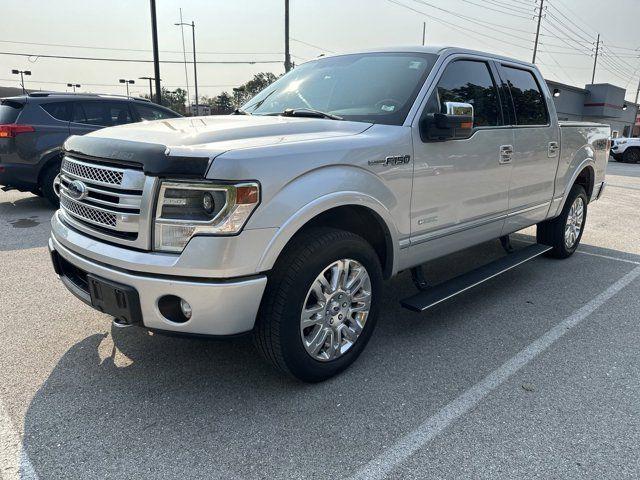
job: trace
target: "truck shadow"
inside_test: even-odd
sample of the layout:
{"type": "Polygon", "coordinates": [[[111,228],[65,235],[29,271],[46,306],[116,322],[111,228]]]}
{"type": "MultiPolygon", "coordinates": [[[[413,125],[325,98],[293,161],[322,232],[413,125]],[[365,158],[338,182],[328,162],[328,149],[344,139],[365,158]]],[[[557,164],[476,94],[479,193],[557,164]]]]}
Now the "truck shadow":
{"type": "MultiPolygon", "coordinates": [[[[413,292],[410,276],[406,272],[387,283],[379,324],[371,342],[358,362],[342,375],[321,384],[306,385],[279,375],[259,358],[248,337],[219,341],[163,336],[132,327],[89,336],[73,346],[62,357],[34,397],[25,415],[24,448],[40,478],[119,478],[126,477],[171,478],[196,476],[210,478],[299,478],[302,463],[308,472],[325,471],[329,477],[347,474],[337,466],[324,470],[325,455],[313,456],[310,451],[349,451],[349,458],[364,462],[372,445],[383,446],[495,368],[634,266],[582,254],[564,262],[541,258],[435,308],[420,316],[400,308],[399,299],[413,292]],[[602,280],[582,283],[572,299],[560,298],[562,290],[576,281],[577,275],[602,280]],[[509,285],[509,296],[498,286],[509,285]]],[[[492,242],[430,263],[430,277],[435,283],[502,254],[499,244],[492,242]]],[[[591,253],[640,261],[640,257],[586,245],[582,248],[591,253]]]]}

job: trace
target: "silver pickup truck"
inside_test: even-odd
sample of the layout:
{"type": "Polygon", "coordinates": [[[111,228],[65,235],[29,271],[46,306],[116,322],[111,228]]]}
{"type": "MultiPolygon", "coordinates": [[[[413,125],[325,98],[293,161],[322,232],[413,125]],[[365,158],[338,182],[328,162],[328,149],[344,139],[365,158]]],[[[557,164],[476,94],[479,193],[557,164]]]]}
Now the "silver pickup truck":
{"type": "Polygon", "coordinates": [[[418,290],[401,304],[419,312],[544,252],[558,258],[570,257],[580,243],[589,203],[602,195],[609,147],[610,127],[591,123],[559,123],[547,85],[534,65],[489,54],[455,48],[410,47],[320,58],[298,66],[246,103],[235,115],[171,119],[109,128],[66,140],[60,178],[60,209],[54,214],[49,245],[55,270],[68,289],[85,302],[115,318],[116,326],[137,325],[155,331],[223,337],[252,331],[257,347],[274,366],[304,381],[321,381],[341,371],[358,358],[374,331],[384,280],[409,269],[418,290]],[[440,285],[428,286],[420,266],[428,260],[498,238],[509,253],[498,260],[440,285]],[[537,224],[537,244],[513,250],[508,234],[537,224]]]}

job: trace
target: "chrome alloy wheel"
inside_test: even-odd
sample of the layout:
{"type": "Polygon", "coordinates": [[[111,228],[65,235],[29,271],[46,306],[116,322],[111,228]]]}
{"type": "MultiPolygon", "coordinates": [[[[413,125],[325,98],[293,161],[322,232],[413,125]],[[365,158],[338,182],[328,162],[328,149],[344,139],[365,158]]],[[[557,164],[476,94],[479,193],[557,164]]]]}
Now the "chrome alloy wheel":
{"type": "Polygon", "coordinates": [[[565,225],[564,238],[566,249],[572,249],[575,245],[580,235],[583,226],[584,218],[584,201],[582,197],[578,196],[574,201],[570,208],[565,225]]]}
{"type": "Polygon", "coordinates": [[[360,263],[352,259],[341,259],[327,266],[314,280],[306,296],[301,315],[300,325],[302,341],[307,353],[316,360],[329,361],[341,357],[355,344],[363,330],[371,307],[371,280],[365,267],[360,263]]]}

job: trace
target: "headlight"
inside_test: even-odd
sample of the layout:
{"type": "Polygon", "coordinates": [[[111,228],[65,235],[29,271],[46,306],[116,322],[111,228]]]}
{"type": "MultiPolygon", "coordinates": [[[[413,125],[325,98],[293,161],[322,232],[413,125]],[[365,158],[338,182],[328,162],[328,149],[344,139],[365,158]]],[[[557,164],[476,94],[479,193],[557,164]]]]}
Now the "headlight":
{"type": "Polygon", "coordinates": [[[192,237],[199,234],[222,235],[231,235],[239,233],[259,202],[259,185],[253,182],[232,184],[189,183],[165,181],[161,183],[155,217],[154,250],[181,252],[192,237]]]}
{"type": "Polygon", "coordinates": [[[615,144],[626,144],[627,142],[627,140],[619,140],[621,141],[616,141],[615,144]]]}

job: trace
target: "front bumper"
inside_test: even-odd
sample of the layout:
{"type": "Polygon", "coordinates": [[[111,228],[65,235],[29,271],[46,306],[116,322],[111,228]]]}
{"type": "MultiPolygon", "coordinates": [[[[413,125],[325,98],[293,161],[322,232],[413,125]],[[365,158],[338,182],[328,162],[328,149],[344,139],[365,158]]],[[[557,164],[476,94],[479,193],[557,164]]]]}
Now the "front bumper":
{"type": "Polygon", "coordinates": [[[213,280],[189,277],[178,277],[137,272],[115,268],[79,255],[60,243],[53,232],[48,245],[54,259],[58,258],[58,263],[54,267],[65,285],[71,292],[84,302],[91,305],[91,300],[88,288],[83,281],[90,274],[115,283],[133,288],[138,294],[142,324],[145,328],[190,334],[221,336],[238,334],[252,330],[267,280],[265,275],[256,275],[232,279],[213,280]],[[184,323],[173,322],[161,314],[158,304],[159,300],[166,295],[177,296],[186,300],[192,307],[192,317],[184,323]]]}

